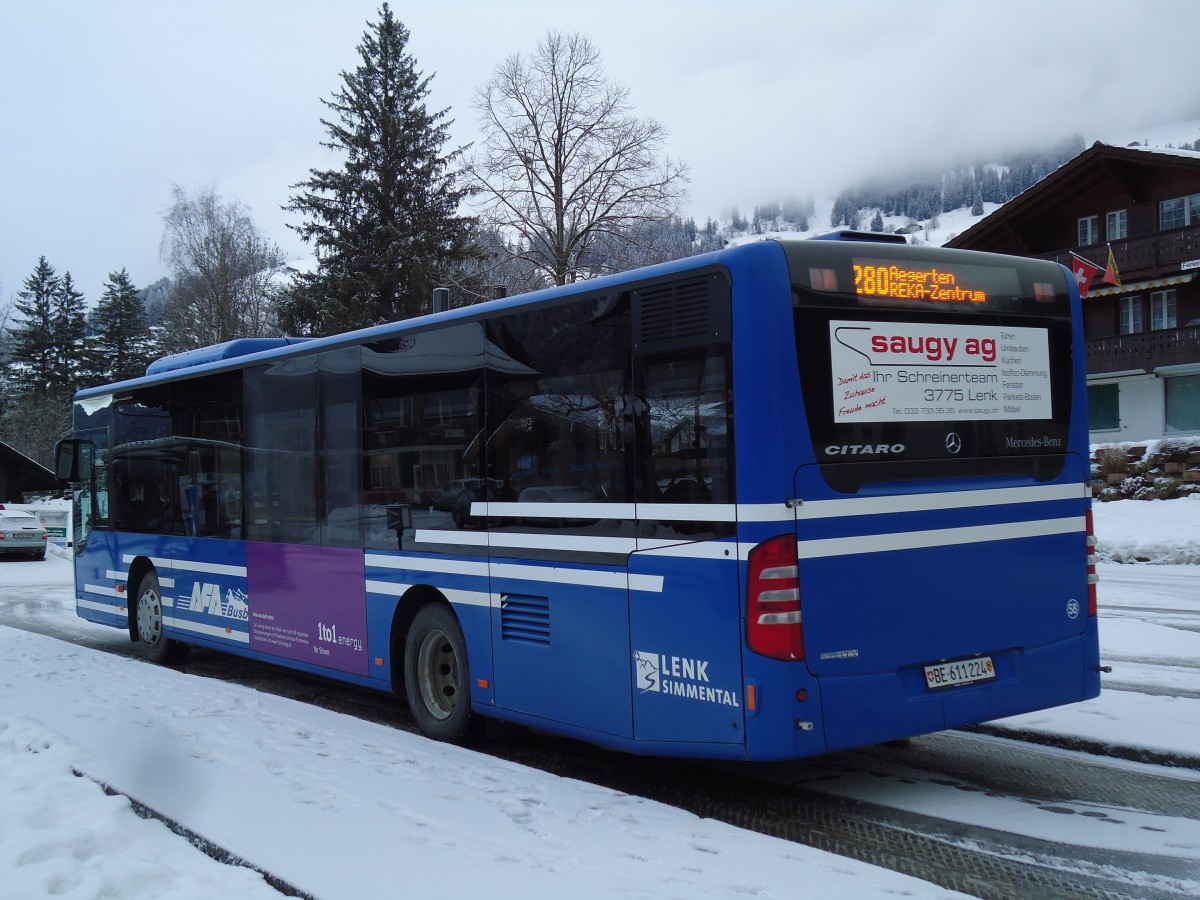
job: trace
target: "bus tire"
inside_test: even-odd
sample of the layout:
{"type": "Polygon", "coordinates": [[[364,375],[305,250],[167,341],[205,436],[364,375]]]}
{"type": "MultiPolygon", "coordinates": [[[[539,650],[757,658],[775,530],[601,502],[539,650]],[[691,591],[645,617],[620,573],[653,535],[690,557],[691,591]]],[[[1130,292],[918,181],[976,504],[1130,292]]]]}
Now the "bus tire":
{"type": "Polygon", "coordinates": [[[149,571],[142,578],[138,586],[137,600],[134,610],[137,638],[144,646],[145,656],[152,662],[164,664],[179,661],[186,655],[188,647],[166,637],[164,632],[163,609],[161,590],[155,571],[149,571]]]}
{"type": "Polygon", "coordinates": [[[469,683],[469,667],[464,636],[456,617],[449,607],[439,602],[431,602],[421,607],[417,612],[406,635],[404,650],[404,684],[407,703],[419,729],[426,736],[440,741],[461,742],[469,735],[472,720],[469,683]]]}

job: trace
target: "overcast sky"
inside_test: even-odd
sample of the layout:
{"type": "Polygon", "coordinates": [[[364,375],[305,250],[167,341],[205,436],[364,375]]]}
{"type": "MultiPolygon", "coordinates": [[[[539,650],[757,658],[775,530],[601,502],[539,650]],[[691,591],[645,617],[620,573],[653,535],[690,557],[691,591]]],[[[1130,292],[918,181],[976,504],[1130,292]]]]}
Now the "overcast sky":
{"type": "MultiPolygon", "coordinates": [[[[830,0],[644,0],[395,2],[391,9],[411,31],[409,49],[431,81],[430,107],[450,109],[455,146],[476,140],[475,91],[506,55],[531,51],[549,29],[583,32],[598,46],[610,78],[628,86],[637,114],[661,120],[669,129],[668,152],[691,166],[690,200],[684,212],[702,222],[737,205],[744,214],[767,200],[820,195],[886,169],[905,169],[911,159],[947,161],[961,154],[994,153],[1080,134],[1090,143],[1168,122],[1200,119],[1200,3],[1195,0],[830,0]]],[[[341,87],[340,72],[357,65],[356,45],[381,4],[373,0],[0,0],[0,308],[16,293],[43,254],[60,274],[67,270],[93,305],[110,272],[124,267],[141,287],[168,273],[159,255],[163,216],[173,182],[190,192],[209,187],[248,206],[258,227],[292,259],[310,255],[286,225],[296,220],[279,209],[310,168],[336,165],[322,148],[321,102],[341,87]]]]}

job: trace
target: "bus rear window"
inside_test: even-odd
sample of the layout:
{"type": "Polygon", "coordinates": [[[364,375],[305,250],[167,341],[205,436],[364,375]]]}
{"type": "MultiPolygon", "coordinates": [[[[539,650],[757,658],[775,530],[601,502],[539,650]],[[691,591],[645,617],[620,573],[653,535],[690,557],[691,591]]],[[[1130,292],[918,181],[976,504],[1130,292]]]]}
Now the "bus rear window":
{"type": "Polygon", "coordinates": [[[964,477],[1021,476],[1044,480],[1057,477],[1064,463],[1071,413],[1071,331],[1070,302],[1065,273],[1056,264],[929,248],[850,245],[816,242],[790,251],[799,374],[814,454],[826,481],[836,490],[855,493],[867,485],[910,480],[964,477]]]}

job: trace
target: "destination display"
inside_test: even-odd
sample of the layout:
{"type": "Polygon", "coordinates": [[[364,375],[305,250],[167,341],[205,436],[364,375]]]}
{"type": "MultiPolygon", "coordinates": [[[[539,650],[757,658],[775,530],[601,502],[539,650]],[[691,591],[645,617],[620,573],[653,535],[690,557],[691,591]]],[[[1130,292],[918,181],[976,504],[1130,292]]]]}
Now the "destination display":
{"type": "Polygon", "coordinates": [[[930,265],[887,259],[854,258],[853,265],[855,291],[860,297],[908,301],[921,301],[954,304],[982,304],[993,298],[1008,298],[1019,295],[1019,282],[1015,271],[1008,268],[945,264],[930,265]]]}
{"type": "Polygon", "coordinates": [[[831,320],[830,339],[834,420],[838,424],[920,421],[1051,419],[1052,413],[1048,331],[1041,328],[831,320]]]}

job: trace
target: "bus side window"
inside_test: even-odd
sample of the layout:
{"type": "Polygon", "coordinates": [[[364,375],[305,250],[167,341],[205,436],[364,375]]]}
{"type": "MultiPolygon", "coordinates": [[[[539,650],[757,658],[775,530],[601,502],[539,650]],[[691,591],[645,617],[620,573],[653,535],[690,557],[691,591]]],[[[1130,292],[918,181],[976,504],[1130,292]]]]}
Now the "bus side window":
{"type": "MultiPolygon", "coordinates": [[[[625,426],[629,395],[629,323],[627,307],[619,298],[603,296],[488,322],[488,336],[512,373],[489,380],[487,403],[488,427],[487,454],[488,475],[507,492],[507,498],[523,503],[571,502],[580,503],[623,502],[630,498],[625,426]]],[[[552,526],[553,518],[541,522],[552,526]]]]}
{"type": "Polygon", "coordinates": [[[719,346],[670,353],[638,360],[635,374],[637,394],[635,426],[639,457],[638,501],[677,504],[733,503],[732,398],[727,348],[719,346]]]}

